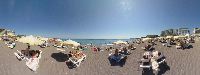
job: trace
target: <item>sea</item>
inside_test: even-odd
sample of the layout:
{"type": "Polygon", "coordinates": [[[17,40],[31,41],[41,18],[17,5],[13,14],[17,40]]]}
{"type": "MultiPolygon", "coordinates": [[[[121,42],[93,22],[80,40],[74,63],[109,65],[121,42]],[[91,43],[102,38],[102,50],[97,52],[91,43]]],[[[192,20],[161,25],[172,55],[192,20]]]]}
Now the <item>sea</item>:
{"type": "MultiPolygon", "coordinates": [[[[132,41],[129,39],[70,39],[77,42],[81,44],[82,45],[87,45],[91,44],[95,45],[99,45],[112,44],[112,43],[117,41],[120,40],[124,41],[124,42],[128,41],[132,41]]],[[[61,39],[64,40],[69,40],[67,39],[61,39]]]]}

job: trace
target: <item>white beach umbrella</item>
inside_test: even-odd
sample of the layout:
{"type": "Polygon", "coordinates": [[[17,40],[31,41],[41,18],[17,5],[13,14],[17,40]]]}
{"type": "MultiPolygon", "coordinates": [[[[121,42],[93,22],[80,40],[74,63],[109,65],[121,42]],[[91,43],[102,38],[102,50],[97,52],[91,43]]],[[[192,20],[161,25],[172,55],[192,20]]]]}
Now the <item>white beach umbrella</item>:
{"type": "Polygon", "coordinates": [[[128,43],[121,40],[119,40],[115,42],[112,43],[115,44],[126,44],[128,43]]]}
{"type": "Polygon", "coordinates": [[[175,36],[166,36],[167,39],[170,39],[174,37],[175,36]]]}
{"type": "Polygon", "coordinates": [[[158,37],[158,39],[162,39],[166,37],[158,37]]]}
{"type": "Polygon", "coordinates": [[[31,45],[41,45],[43,42],[44,44],[44,42],[31,35],[30,36],[22,37],[16,40],[19,42],[25,43],[29,43],[31,45]]]}
{"type": "Polygon", "coordinates": [[[61,42],[63,41],[60,39],[56,39],[56,41],[61,42]]]}
{"type": "Polygon", "coordinates": [[[67,41],[63,41],[62,44],[71,45],[75,46],[76,47],[80,45],[81,44],[77,42],[72,40],[65,40],[67,41]]]}
{"type": "Polygon", "coordinates": [[[152,40],[152,38],[143,38],[142,41],[147,41],[152,40]]]}
{"type": "Polygon", "coordinates": [[[186,36],[174,36],[174,39],[182,38],[186,38],[186,36]]]}

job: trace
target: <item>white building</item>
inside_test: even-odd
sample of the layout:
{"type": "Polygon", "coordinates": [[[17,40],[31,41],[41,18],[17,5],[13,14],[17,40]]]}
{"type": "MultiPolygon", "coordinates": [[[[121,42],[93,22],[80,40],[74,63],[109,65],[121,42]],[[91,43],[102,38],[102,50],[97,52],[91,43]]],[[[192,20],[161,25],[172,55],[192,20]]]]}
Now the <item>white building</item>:
{"type": "Polygon", "coordinates": [[[193,35],[196,36],[200,36],[200,28],[194,28],[193,31],[193,35]]]}
{"type": "Polygon", "coordinates": [[[178,35],[183,35],[184,36],[190,34],[190,30],[187,28],[179,28],[178,31],[178,35]]]}

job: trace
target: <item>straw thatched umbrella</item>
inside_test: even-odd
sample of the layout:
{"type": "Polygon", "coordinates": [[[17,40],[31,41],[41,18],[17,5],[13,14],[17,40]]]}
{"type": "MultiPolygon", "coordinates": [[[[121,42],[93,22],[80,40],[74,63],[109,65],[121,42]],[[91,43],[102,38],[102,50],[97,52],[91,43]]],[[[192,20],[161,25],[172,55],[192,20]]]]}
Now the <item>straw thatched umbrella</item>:
{"type": "Polygon", "coordinates": [[[42,41],[31,35],[30,36],[22,37],[16,40],[19,42],[25,43],[29,43],[31,45],[41,45],[41,44],[45,42],[43,41],[42,41]]]}
{"type": "Polygon", "coordinates": [[[166,36],[167,39],[171,39],[175,36],[166,36]]]}
{"type": "Polygon", "coordinates": [[[76,47],[80,45],[81,44],[77,42],[72,40],[65,40],[67,41],[63,41],[62,44],[62,45],[66,45],[75,46],[76,47]]]}
{"type": "Polygon", "coordinates": [[[50,38],[39,37],[39,40],[44,41],[48,41],[49,39],[50,38]]]}

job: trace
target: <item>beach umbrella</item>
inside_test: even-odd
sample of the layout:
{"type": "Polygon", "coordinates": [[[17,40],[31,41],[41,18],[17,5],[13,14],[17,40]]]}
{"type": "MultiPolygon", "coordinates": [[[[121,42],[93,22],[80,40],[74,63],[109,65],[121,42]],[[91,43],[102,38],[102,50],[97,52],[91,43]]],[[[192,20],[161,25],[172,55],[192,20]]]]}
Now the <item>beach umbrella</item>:
{"type": "Polygon", "coordinates": [[[147,41],[152,40],[152,38],[143,38],[142,41],[147,41]]]}
{"type": "Polygon", "coordinates": [[[119,40],[115,42],[112,43],[115,44],[126,44],[128,43],[121,40],[119,40]]]}
{"type": "Polygon", "coordinates": [[[167,39],[169,39],[173,38],[173,36],[166,36],[167,39]]]}
{"type": "Polygon", "coordinates": [[[48,41],[49,39],[48,38],[40,37],[39,36],[39,40],[44,41],[48,41]]]}
{"type": "Polygon", "coordinates": [[[41,45],[41,44],[45,42],[43,41],[42,41],[31,35],[29,36],[22,37],[16,40],[19,42],[25,43],[29,43],[31,45],[41,45]]]}
{"type": "Polygon", "coordinates": [[[182,38],[186,38],[188,36],[174,36],[174,39],[182,38]]]}
{"type": "Polygon", "coordinates": [[[56,41],[61,42],[63,41],[60,39],[56,39],[56,41]]]}
{"type": "Polygon", "coordinates": [[[77,42],[72,40],[67,40],[62,42],[60,42],[64,45],[71,45],[76,47],[80,45],[81,44],[77,42]]]}
{"type": "Polygon", "coordinates": [[[164,39],[166,37],[158,37],[158,39],[164,39]]]}

